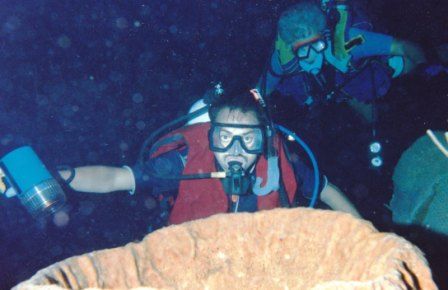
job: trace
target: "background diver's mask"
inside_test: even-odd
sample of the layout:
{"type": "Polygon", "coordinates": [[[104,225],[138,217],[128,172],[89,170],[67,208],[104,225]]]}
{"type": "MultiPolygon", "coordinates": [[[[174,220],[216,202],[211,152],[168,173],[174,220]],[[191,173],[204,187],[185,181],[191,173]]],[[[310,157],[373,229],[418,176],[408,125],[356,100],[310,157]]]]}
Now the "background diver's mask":
{"type": "Polygon", "coordinates": [[[316,75],[319,73],[322,67],[324,58],[324,52],[327,47],[325,40],[320,37],[320,35],[303,42],[299,42],[293,45],[293,52],[299,61],[299,64],[302,69],[307,72],[316,75]],[[308,59],[312,59],[312,62],[306,61],[308,59]]]}
{"type": "Polygon", "coordinates": [[[258,125],[250,125],[217,123],[213,123],[209,131],[209,138],[210,150],[214,152],[222,152],[236,151],[240,152],[242,149],[249,154],[259,154],[263,153],[264,145],[264,139],[262,126],[258,125]],[[229,130],[229,128],[244,129],[250,129],[239,134],[234,134],[234,130],[229,130]]]}

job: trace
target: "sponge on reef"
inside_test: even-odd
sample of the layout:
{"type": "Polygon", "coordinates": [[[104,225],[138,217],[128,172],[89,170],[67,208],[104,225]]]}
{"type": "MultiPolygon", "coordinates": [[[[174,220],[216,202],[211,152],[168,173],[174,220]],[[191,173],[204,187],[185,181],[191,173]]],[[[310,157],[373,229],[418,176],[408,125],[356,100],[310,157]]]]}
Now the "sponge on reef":
{"type": "Polygon", "coordinates": [[[14,289],[163,289],[388,289],[437,289],[431,277],[431,273],[420,250],[402,238],[393,234],[380,233],[367,221],[356,219],[347,214],[330,211],[302,209],[278,209],[254,213],[220,214],[204,219],[164,228],[148,235],[140,243],[131,243],[119,248],[98,251],[70,258],[41,270],[30,279],[18,285],[14,289]]]}

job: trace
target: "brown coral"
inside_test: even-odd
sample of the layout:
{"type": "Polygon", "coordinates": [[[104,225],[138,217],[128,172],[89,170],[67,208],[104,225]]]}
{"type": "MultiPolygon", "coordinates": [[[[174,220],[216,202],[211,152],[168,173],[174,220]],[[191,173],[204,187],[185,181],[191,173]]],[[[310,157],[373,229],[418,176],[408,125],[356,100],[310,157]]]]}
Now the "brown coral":
{"type": "Polygon", "coordinates": [[[124,289],[143,287],[147,289],[336,289],[437,289],[431,278],[431,273],[422,254],[416,247],[396,235],[377,232],[369,222],[356,219],[347,214],[328,211],[304,209],[278,209],[252,214],[221,214],[205,219],[168,227],[150,234],[141,243],[131,243],[123,247],[93,252],[64,260],[40,271],[29,280],[18,285],[15,289],[81,289],[85,288],[124,289]]]}

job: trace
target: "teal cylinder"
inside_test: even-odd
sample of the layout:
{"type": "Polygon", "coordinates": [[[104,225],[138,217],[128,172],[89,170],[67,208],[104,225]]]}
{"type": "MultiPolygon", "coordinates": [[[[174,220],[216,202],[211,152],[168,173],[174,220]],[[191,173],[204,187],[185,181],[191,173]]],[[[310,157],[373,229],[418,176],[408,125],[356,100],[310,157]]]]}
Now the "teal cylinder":
{"type": "Polygon", "coordinates": [[[33,216],[39,215],[43,213],[54,213],[65,203],[66,199],[65,195],[59,183],[55,180],[35,152],[30,146],[23,146],[12,151],[5,155],[0,161],[0,165],[10,186],[14,187],[21,202],[33,216]]]}
{"type": "Polygon", "coordinates": [[[27,191],[37,184],[49,179],[53,178],[33,149],[29,146],[24,146],[14,150],[3,157],[1,161],[6,175],[19,194],[27,191]]]}

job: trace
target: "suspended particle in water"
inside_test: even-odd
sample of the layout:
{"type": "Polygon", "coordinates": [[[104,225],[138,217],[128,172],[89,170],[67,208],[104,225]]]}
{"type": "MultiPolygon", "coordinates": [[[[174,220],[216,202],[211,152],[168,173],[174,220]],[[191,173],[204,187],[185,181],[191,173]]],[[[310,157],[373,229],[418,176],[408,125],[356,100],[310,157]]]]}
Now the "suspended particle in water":
{"type": "Polygon", "coordinates": [[[105,46],[109,48],[113,46],[113,42],[110,40],[105,40],[104,45],[105,43],[105,46]]]}
{"type": "Polygon", "coordinates": [[[154,198],[147,198],[144,202],[145,207],[150,210],[154,209],[157,205],[156,200],[155,202],[154,198]]]}
{"type": "Polygon", "coordinates": [[[93,202],[87,201],[83,201],[81,202],[80,203],[79,212],[84,216],[88,216],[92,214],[94,212],[95,208],[95,206],[93,202]]]}
{"type": "Polygon", "coordinates": [[[10,16],[4,24],[3,23],[2,29],[4,32],[9,33],[15,32],[21,25],[21,21],[18,17],[14,16],[10,16]]]}
{"type": "Polygon", "coordinates": [[[70,219],[68,214],[64,211],[60,211],[55,214],[54,213],[53,219],[53,223],[58,227],[64,227],[68,225],[70,219]]]}
{"type": "Polygon", "coordinates": [[[0,141],[1,145],[4,145],[5,146],[12,142],[14,140],[13,135],[9,134],[6,134],[8,135],[2,137],[0,141]]]}
{"type": "Polygon", "coordinates": [[[60,36],[57,40],[57,42],[58,46],[64,49],[66,49],[70,47],[71,46],[71,42],[70,38],[65,35],[60,36]]]}
{"type": "Polygon", "coordinates": [[[130,117],[132,114],[132,109],[128,108],[126,110],[125,108],[122,112],[122,116],[125,117],[130,117]]]}
{"type": "Polygon", "coordinates": [[[116,24],[117,28],[122,29],[126,29],[128,27],[128,23],[127,19],[123,17],[120,17],[116,19],[116,24]]]}
{"type": "Polygon", "coordinates": [[[126,142],[122,141],[119,145],[121,151],[127,151],[129,148],[129,146],[126,142]]]}
{"type": "Polygon", "coordinates": [[[145,122],[143,121],[139,121],[136,123],[136,127],[140,130],[143,130],[146,126],[145,122]]]}
{"type": "Polygon", "coordinates": [[[172,34],[176,34],[178,31],[178,30],[177,26],[173,25],[172,24],[169,28],[169,32],[172,34]]]}
{"type": "Polygon", "coordinates": [[[134,103],[138,104],[143,102],[143,95],[139,93],[135,93],[134,95],[133,93],[132,99],[134,103]]]}

